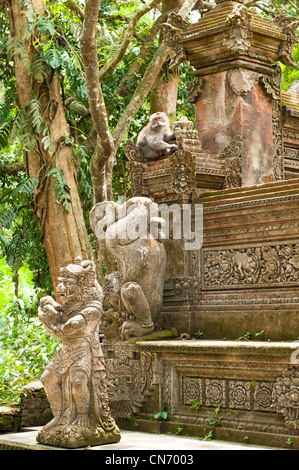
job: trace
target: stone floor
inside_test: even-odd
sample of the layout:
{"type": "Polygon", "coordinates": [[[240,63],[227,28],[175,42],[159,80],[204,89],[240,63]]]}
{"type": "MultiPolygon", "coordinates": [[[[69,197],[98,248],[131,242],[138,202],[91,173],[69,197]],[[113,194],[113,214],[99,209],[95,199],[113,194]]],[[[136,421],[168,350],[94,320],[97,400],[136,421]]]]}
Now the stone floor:
{"type": "MultiPolygon", "coordinates": [[[[122,437],[120,443],[110,444],[88,448],[88,450],[113,451],[117,452],[119,451],[144,450],[142,451],[152,450],[176,452],[176,451],[227,450],[273,450],[273,448],[225,442],[216,440],[208,441],[199,440],[198,438],[178,436],[153,434],[123,430],[120,432],[122,437]]],[[[0,450],[69,450],[67,449],[62,449],[41,445],[36,443],[36,436],[40,427],[34,428],[25,428],[22,432],[14,433],[0,434],[0,450]]]]}

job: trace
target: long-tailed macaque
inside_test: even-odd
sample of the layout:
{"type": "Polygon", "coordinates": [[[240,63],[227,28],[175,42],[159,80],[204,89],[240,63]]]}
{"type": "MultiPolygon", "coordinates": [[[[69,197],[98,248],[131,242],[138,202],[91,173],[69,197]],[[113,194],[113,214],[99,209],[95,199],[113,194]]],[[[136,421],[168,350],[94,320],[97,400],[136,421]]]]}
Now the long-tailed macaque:
{"type": "Polygon", "coordinates": [[[148,124],[143,128],[138,137],[137,141],[137,145],[141,150],[147,160],[152,161],[161,156],[165,156],[175,152],[178,148],[176,144],[171,142],[176,140],[175,134],[170,129],[169,117],[163,112],[158,112],[150,116],[148,124]]]}

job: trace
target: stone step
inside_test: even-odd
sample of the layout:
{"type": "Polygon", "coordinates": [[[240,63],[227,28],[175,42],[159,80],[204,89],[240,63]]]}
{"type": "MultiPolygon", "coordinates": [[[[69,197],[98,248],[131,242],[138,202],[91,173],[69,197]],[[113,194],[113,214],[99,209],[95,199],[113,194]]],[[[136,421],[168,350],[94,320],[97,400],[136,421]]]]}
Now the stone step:
{"type": "Polygon", "coordinates": [[[203,204],[215,205],[212,203],[221,204],[233,202],[238,202],[257,199],[276,197],[281,197],[287,195],[299,194],[299,179],[285,181],[254,186],[222,190],[205,193],[200,200],[203,204]]]}
{"type": "Polygon", "coordinates": [[[299,187],[297,190],[280,192],[273,192],[265,194],[266,193],[257,194],[253,194],[246,196],[242,196],[238,197],[236,196],[229,198],[210,201],[201,201],[205,207],[209,206],[209,207],[213,206],[226,205],[238,203],[244,203],[250,201],[254,201],[267,199],[274,198],[281,198],[285,196],[294,196],[299,194],[299,187]]]}

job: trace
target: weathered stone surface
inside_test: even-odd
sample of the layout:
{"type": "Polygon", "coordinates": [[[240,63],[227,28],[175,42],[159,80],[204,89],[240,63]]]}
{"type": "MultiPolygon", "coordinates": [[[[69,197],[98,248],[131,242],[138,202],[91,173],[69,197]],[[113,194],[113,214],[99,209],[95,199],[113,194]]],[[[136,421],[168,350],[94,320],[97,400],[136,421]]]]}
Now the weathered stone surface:
{"type": "Polygon", "coordinates": [[[131,199],[122,205],[110,201],[98,204],[91,210],[91,223],[94,233],[98,238],[105,239],[107,248],[116,259],[118,266],[118,272],[108,276],[104,287],[105,293],[106,312],[103,319],[107,322],[106,327],[110,328],[109,340],[118,339],[127,340],[131,337],[145,336],[152,333],[161,312],[163,303],[163,292],[166,264],[166,253],[162,242],[164,220],[157,217],[157,206],[149,198],[131,198],[131,199]],[[151,222],[155,222],[155,226],[151,222]]]}
{"type": "MultiPolygon", "coordinates": [[[[253,335],[263,331],[262,339],[279,340],[295,340],[299,333],[298,325],[299,305],[298,289],[299,285],[299,266],[297,262],[299,241],[298,236],[299,219],[298,202],[298,179],[243,188],[239,188],[207,193],[193,199],[194,203],[204,203],[204,218],[203,247],[198,261],[191,264],[188,276],[182,271],[177,270],[175,276],[169,275],[166,280],[162,317],[163,325],[174,325],[180,333],[186,332],[192,336],[197,330],[203,331],[206,338],[228,338],[235,339],[249,332],[253,335]]],[[[171,253],[171,244],[176,241],[170,240],[168,249],[171,253]]]]}
{"type": "Polygon", "coordinates": [[[30,383],[23,387],[23,391],[21,395],[20,410],[21,408],[21,427],[39,426],[43,426],[53,419],[53,415],[43,386],[40,381],[30,383]]]}
{"type": "MultiPolygon", "coordinates": [[[[150,428],[150,418],[167,403],[167,418],[160,427],[165,432],[177,432],[204,437],[209,434],[215,439],[246,440],[247,443],[264,444],[285,448],[287,441],[292,443],[291,448],[299,449],[299,441],[297,421],[298,411],[298,366],[291,363],[293,355],[298,351],[298,343],[243,341],[216,341],[178,340],[176,341],[156,341],[136,343],[135,348],[146,354],[150,353],[156,357],[156,385],[159,389],[139,412],[139,418],[145,430],[147,422],[150,428]],[[157,403],[157,396],[161,397],[157,403]]],[[[125,420],[121,421],[123,429],[139,422],[137,418],[133,423],[125,420]]]]}
{"type": "Polygon", "coordinates": [[[19,431],[20,427],[21,419],[21,415],[19,407],[0,406],[0,433],[5,432],[14,432],[19,431]]]}
{"type": "Polygon", "coordinates": [[[272,124],[272,102],[265,95],[258,80],[259,74],[240,68],[236,70],[220,72],[205,77],[205,84],[200,99],[195,105],[196,115],[196,127],[199,133],[203,148],[213,156],[217,156],[235,139],[237,135],[241,136],[243,142],[242,159],[242,185],[246,186],[274,181],[274,150],[272,124]]]}

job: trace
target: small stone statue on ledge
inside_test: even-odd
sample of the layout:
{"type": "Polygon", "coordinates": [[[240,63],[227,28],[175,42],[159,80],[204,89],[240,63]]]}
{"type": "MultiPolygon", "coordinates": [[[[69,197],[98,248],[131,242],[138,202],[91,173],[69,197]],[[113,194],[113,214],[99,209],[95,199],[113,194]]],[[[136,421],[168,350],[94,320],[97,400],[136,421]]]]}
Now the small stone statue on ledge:
{"type": "Polygon", "coordinates": [[[39,443],[58,447],[75,448],[118,442],[121,436],[119,430],[110,414],[107,391],[105,364],[99,339],[99,325],[102,314],[102,290],[97,281],[95,266],[92,261],[84,261],[77,259],[75,263],[61,269],[57,290],[62,301],[61,305],[51,297],[45,297],[41,299],[39,310],[39,317],[49,334],[56,337],[62,338],[63,344],[61,349],[46,368],[41,378],[54,416],[53,420],[41,429],[37,437],[39,443]]]}

